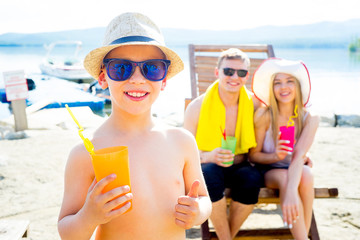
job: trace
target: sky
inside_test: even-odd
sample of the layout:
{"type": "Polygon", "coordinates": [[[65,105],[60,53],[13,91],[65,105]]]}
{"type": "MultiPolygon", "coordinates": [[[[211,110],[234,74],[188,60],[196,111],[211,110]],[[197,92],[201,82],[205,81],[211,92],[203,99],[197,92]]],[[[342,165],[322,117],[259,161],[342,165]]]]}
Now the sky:
{"type": "Polygon", "coordinates": [[[180,0],[176,1],[170,0],[56,0],[1,0],[0,7],[0,34],[11,32],[22,33],[54,32],[63,30],[82,29],[97,27],[105,27],[115,16],[128,11],[140,12],[148,16],[161,28],[207,29],[214,30],[237,30],[269,25],[279,26],[308,24],[326,21],[334,21],[338,22],[360,18],[360,0],[245,0],[222,0],[218,1],[208,0],[180,0]]]}

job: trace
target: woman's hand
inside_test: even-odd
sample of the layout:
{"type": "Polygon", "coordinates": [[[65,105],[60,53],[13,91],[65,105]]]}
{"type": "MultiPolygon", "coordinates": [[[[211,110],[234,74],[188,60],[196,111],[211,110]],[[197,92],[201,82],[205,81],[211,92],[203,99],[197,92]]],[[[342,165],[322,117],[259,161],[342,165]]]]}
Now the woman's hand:
{"type": "Polygon", "coordinates": [[[289,226],[289,228],[292,228],[292,224],[296,222],[296,221],[299,217],[300,207],[300,198],[296,189],[293,191],[287,190],[284,197],[284,200],[281,206],[282,208],[283,218],[284,224],[285,226],[289,226]]]}
{"type": "Polygon", "coordinates": [[[89,189],[86,200],[84,205],[80,212],[85,215],[89,222],[93,223],[97,225],[106,223],[110,221],[114,218],[126,212],[130,207],[131,203],[126,201],[132,200],[132,193],[129,193],[130,189],[127,185],[115,188],[105,193],[101,193],[106,185],[115,180],[116,176],[114,173],[97,182],[95,178],[89,189]],[[127,202],[126,204],[118,209],[113,209],[116,207],[124,203],[127,202]]]}
{"type": "Polygon", "coordinates": [[[289,144],[291,142],[288,140],[280,140],[281,131],[280,133],[279,131],[278,138],[276,146],[275,156],[277,157],[278,161],[284,160],[288,153],[292,151],[294,150],[292,148],[285,145],[285,144],[289,144]]]}

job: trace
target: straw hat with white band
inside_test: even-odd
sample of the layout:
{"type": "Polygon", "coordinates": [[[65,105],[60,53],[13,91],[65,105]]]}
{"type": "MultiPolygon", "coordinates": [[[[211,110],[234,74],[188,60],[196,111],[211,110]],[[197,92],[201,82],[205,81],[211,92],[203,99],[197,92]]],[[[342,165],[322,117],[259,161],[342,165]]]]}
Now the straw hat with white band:
{"type": "Polygon", "coordinates": [[[284,73],[289,74],[297,78],[300,83],[302,95],[302,99],[304,106],[308,103],[311,89],[311,85],[309,73],[304,63],[300,61],[294,61],[277,58],[269,58],[262,63],[258,68],[253,75],[252,84],[252,90],[255,96],[262,102],[268,106],[270,101],[270,91],[269,93],[270,82],[273,78],[273,75],[279,73],[284,73]]]}
{"type": "Polygon", "coordinates": [[[169,79],[184,69],[184,64],[178,55],[173,51],[165,46],[164,38],[159,28],[146,16],[139,13],[125,13],[118,16],[111,21],[106,29],[103,46],[93,50],[84,58],[84,67],[96,80],[98,78],[103,60],[107,53],[113,49],[121,46],[132,45],[152,45],[158,47],[166,55],[166,59],[171,61],[167,74],[167,79],[169,79]]]}

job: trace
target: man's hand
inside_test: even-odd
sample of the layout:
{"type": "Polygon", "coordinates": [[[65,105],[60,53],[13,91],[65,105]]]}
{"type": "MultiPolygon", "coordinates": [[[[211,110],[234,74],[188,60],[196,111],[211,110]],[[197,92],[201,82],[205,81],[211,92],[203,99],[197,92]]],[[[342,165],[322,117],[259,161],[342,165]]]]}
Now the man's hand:
{"type": "Polygon", "coordinates": [[[206,162],[211,162],[216,164],[222,167],[228,167],[232,165],[234,163],[230,164],[227,162],[233,162],[234,160],[235,155],[231,152],[231,150],[222,149],[220,146],[219,148],[215,148],[213,151],[209,152],[208,158],[206,162]]]}
{"type": "Polygon", "coordinates": [[[307,153],[304,158],[304,165],[306,165],[310,167],[311,169],[313,166],[313,162],[310,158],[309,153],[307,153]]]}
{"type": "Polygon", "coordinates": [[[199,217],[200,213],[198,198],[198,192],[200,184],[200,180],[195,180],[193,183],[187,196],[180,196],[178,199],[178,204],[176,204],[175,209],[175,223],[179,226],[185,229],[189,229],[194,226],[197,218],[199,217]]]}

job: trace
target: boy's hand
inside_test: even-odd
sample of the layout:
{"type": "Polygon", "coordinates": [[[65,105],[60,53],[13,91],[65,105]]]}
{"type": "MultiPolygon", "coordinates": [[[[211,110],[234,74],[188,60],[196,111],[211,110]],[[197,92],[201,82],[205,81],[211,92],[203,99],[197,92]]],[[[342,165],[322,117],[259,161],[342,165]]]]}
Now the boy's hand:
{"type": "Polygon", "coordinates": [[[121,187],[115,188],[107,192],[102,194],[104,187],[116,178],[116,174],[112,174],[97,182],[95,178],[89,189],[86,200],[82,209],[81,210],[82,214],[84,214],[89,221],[97,225],[106,223],[110,221],[114,218],[126,212],[130,207],[131,202],[127,202],[123,207],[113,210],[115,207],[128,201],[133,197],[131,193],[129,193],[130,187],[126,185],[121,187]]]}
{"type": "Polygon", "coordinates": [[[179,226],[185,229],[189,229],[195,225],[196,220],[200,213],[198,199],[198,192],[200,184],[200,180],[195,180],[192,185],[190,190],[187,196],[180,196],[178,199],[178,203],[175,207],[175,223],[179,226]]]}

